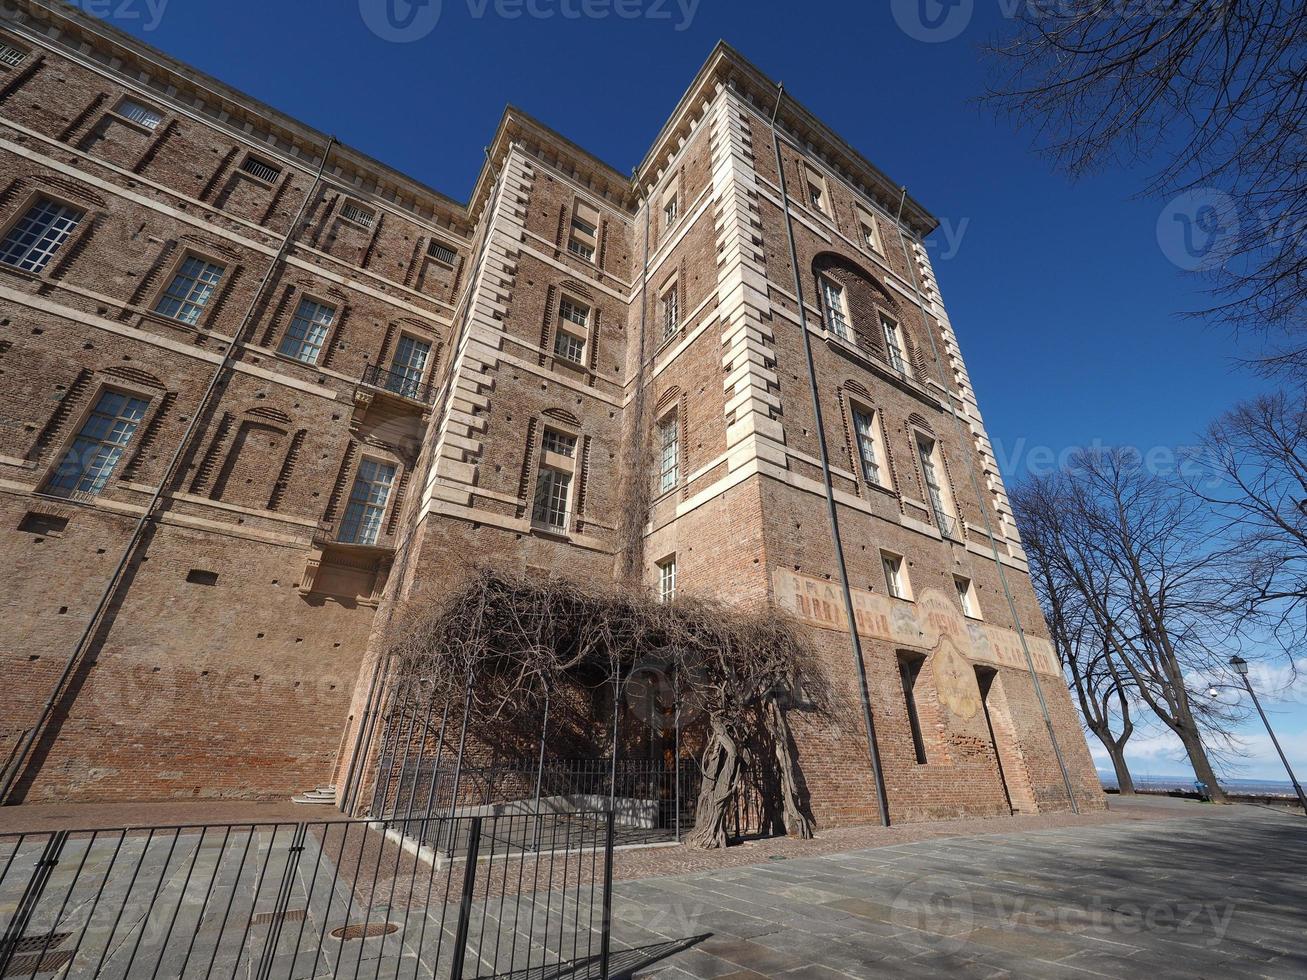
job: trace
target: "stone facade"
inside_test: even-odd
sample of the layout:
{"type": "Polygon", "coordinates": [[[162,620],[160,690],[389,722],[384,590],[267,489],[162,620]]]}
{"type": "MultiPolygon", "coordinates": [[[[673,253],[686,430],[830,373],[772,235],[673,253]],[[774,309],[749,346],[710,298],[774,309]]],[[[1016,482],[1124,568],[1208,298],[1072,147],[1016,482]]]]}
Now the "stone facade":
{"type": "Polygon", "coordinates": [[[894,820],[1066,807],[1067,792],[1039,702],[1041,692],[1080,806],[1102,806],[1093,765],[1048,644],[998,471],[922,239],[935,220],[802,107],[786,99],[776,119],[791,221],[787,226],[773,140],[774,85],[724,44],[701,70],[632,181],[512,107],[506,111],[471,201],[462,205],[72,10],[24,0],[0,33],[0,501],[5,623],[1,637],[0,756],[20,757],[11,801],[273,797],[324,782],[357,782],[375,754],[366,744],[387,687],[380,637],[403,602],[451,586],[476,563],[605,583],[621,575],[623,508],[649,496],[637,571],[652,590],[673,560],[677,590],[784,607],[806,622],[841,704],[834,718],[795,716],[801,760],[819,822],[869,820],[877,808],[827,500],[827,468],[894,820]],[[903,599],[889,596],[882,552],[901,557],[903,599]],[[964,616],[958,577],[971,583],[964,616]]]}

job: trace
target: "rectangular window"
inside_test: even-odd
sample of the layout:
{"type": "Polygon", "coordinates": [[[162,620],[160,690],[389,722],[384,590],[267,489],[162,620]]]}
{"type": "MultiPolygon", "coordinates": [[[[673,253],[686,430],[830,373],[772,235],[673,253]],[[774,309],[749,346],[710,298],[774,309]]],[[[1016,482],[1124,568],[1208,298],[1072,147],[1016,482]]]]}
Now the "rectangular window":
{"type": "Polygon", "coordinates": [[[900,655],[899,660],[899,668],[902,687],[912,738],[916,764],[926,764],[927,760],[922,731],[915,698],[915,685],[919,678],[923,663],[922,659],[900,655]]]}
{"type": "Polygon", "coordinates": [[[843,289],[831,280],[821,276],[820,281],[826,326],[828,331],[843,339],[849,339],[850,333],[843,289]]]}
{"type": "Polygon", "coordinates": [[[598,242],[598,231],[599,217],[598,210],[585,202],[577,201],[572,219],[567,250],[587,261],[593,261],[598,242]]]}
{"type": "Polygon", "coordinates": [[[572,473],[550,467],[542,467],[538,480],[532,521],[538,525],[554,530],[563,531],[567,530],[572,473]]]}
{"type": "Polygon", "coordinates": [[[316,363],[333,321],[335,312],[333,308],[308,299],[302,299],[279,348],[279,352],[309,364],[316,363]]]}
{"type": "Polygon", "coordinates": [[[559,329],[555,337],[554,349],[555,355],[567,361],[578,364],[584,364],[585,340],[575,335],[559,329]]]}
{"type": "Polygon", "coordinates": [[[431,348],[430,343],[407,335],[402,335],[397,346],[387,378],[385,388],[408,398],[416,398],[421,386],[431,348]]]}
{"type": "Polygon", "coordinates": [[[659,601],[665,603],[673,601],[676,591],[676,559],[674,555],[658,563],[659,579],[659,601]]]}
{"type": "Polygon", "coordinates": [[[879,442],[874,414],[855,408],[852,413],[859,460],[863,478],[868,483],[882,486],[879,442]]]}
{"type": "Polygon", "coordinates": [[[374,225],[375,213],[356,202],[347,199],[341,206],[341,217],[369,229],[374,225]]]}
{"type": "Polygon", "coordinates": [[[588,306],[565,297],[561,300],[559,310],[560,318],[564,319],[583,327],[588,327],[590,310],[588,306]]]}
{"type": "Polygon", "coordinates": [[[677,197],[674,193],[666,201],[663,206],[664,218],[664,228],[671,228],[675,223],[678,216],[678,201],[677,197]]]}
{"type": "Polygon", "coordinates": [[[903,568],[903,559],[899,556],[882,551],[882,564],[885,576],[887,591],[891,597],[907,600],[911,598],[907,578],[903,568]]]}
{"type": "Polygon", "coordinates": [[[663,341],[669,340],[679,332],[679,302],[677,285],[673,284],[662,296],[663,341]]]}
{"type": "Polygon", "coordinates": [[[155,311],[165,316],[173,318],[190,325],[195,325],[219,284],[225,272],[225,267],[194,257],[188,257],[182,264],[156,306],[155,311]]]}
{"type": "Polygon", "coordinates": [[[677,413],[672,413],[660,422],[658,427],[660,452],[659,459],[659,492],[663,493],[675,488],[679,481],[679,427],[677,413]]]}
{"type": "Polygon", "coordinates": [[[950,512],[950,508],[946,506],[946,497],[941,477],[941,467],[937,458],[937,446],[934,440],[918,435],[917,440],[918,454],[929,501],[936,520],[937,526],[941,533],[951,537],[957,537],[956,523],[950,512]]]}
{"type": "Polygon", "coordinates": [[[396,466],[365,457],[361,460],[347,507],[341,523],[339,539],[345,543],[374,545],[378,538],[384,518],[389,495],[396,472],[396,466]]]}
{"type": "Polygon", "coordinates": [[[159,111],[127,98],[120,104],[117,110],[117,114],[150,130],[155,130],[162,120],[162,115],[159,111]]]}
{"type": "Polygon", "coordinates": [[[965,615],[973,619],[981,619],[977,598],[974,585],[969,579],[959,576],[955,576],[955,582],[961,606],[965,615]]]}
{"type": "Polygon", "coordinates": [[[148,404],[147,400],[107,389],[101,395],[48,483],[48,490],[57,493],[77,493],[97,494],[104,488],[144,416],[148,404]]]}
{"type": "Polygon", "coordinates": [[[546,452],[553,453],[570,458],[575,456],[576,438],[547,428],[543,435],[542,445],[546,452]]]}
{"type": "Polygon", "coordinates": [[[805,164],[804,168],[808,203],[816,210],[823,214],[829,215],[825,178],[813,168],[805,164]]]}
{"type": "Polygon", "coordinates": [[[65,242],[81,221],[84,212],[47,198],[40,198],[10,231],[0,245],[0,262],[34,273],[42,271],[58,248],[65,242]]]}
{"type": "Polygon", "coordinates": [[[882,253],[882,249],[876,219],[868,212],[859,207],[857,211],[860,235],[864,246],[877,253],[882,253]]]}
{"type": "Polygon", "coordinates": [[[6,43],[0,42],[0,65],[7,67],[17,67],[23,63],[27,56],[26,52],[20,50],[6,43]]]}
{"type": "Polygon", "coordinates": [[[281,173],[281,168],[252,156],[247,156],[241,164],[241,170],[245,173],[260,180],[271,183],[276,181],[281,173]]]}
{"type": "Polygon", "coordinates": [[[887,358],[892,368],[905,376],[911,376],[911,372],[903,351],[902,334],[900,324],[886,316],[882,315],[881,320],[883,334],[886,346],[887,358]]]}
{"type": "Polygon", "coordinates": [[[433,239],[430,243],[428,249],[428,253],[430,257],[441,263],[451,267],[455,264],[457,257],[456,251],[441,243],[433,239]]]}

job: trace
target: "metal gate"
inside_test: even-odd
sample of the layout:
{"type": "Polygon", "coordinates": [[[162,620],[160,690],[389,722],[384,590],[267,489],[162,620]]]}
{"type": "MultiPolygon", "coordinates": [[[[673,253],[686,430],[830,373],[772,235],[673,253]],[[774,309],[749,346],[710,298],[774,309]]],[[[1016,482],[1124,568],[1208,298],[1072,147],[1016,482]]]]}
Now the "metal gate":
{"type": "Polygon", "coordinates": [[[342,978],[463,978],[517,975],[608,977],[614,820],[612,812],[425,817],[404,822],[338,821],[50,832],[0,836],[0,977],[196,978],[246,976],[262,980],[328,976],[342,978]]]}

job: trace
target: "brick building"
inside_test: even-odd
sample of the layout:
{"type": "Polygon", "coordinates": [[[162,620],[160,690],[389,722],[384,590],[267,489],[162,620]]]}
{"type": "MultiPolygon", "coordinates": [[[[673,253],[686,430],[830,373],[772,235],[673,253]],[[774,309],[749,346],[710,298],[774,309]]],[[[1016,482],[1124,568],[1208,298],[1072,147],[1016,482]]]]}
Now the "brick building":
{"type": "Polygon", "coordinates": [[[854,655],[862,662],[891,818],[1066,807],[1068,785],[1083,807],[1101,806],[1096,775],[1047,637],[967,373],[923,243],[935,219],[853,149],[726,45],[712,52],[632,179],[515,109],[504,112],[471,200],[463,205],[69,7],[22,0],[0,26],[0,583],[4,596],[0,741],[13,801],[274,797],[355,775],[361,724],[385,694],[378,639],[397,603],[465,576],[473,560],[602,583],[636,574],[640,587],[778,604],[805,622],[848,711],[832,720],[795,720],[801,760],[819,822],[863,820],[878,812],[854,655]],[[623,506],[648,499],[636,549],[622,546],[623,506]]]}

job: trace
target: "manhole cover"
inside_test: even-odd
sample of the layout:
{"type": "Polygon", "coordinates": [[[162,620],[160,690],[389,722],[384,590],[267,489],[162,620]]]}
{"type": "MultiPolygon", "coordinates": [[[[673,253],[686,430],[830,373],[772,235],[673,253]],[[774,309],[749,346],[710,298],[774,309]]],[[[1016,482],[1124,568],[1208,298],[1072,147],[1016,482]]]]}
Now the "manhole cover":
{"type": "Polygon", "coordinates": [[[330,933],[332,937],[342,941],[371,938],[389,935],[397,931],[399,927],[398,923],[388,922],[369,922],[365,923],[355,923],[333,929],[330,933]]]}

